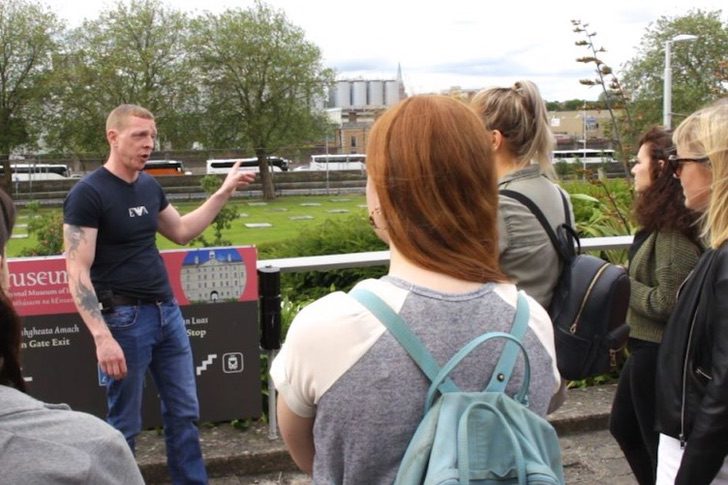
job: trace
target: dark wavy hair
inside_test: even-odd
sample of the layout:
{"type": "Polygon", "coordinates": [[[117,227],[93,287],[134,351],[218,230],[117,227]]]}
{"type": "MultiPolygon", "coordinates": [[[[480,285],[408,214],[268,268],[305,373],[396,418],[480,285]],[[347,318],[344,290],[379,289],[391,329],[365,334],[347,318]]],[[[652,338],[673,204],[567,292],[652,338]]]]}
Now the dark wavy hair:
{"type": "Polygon", "coordinates": [[[684,197],[680,181],[674,177],[667,161],[668,156],[673,152],[672,135],[671,131],[658,127],[653,127],[641,136],[638,146],[648,145],[650,154],[650,164],[649,169],[652,182],[649,187],[638,195],[632,211],[639,226],[648,231],[674,230],[683,234],[691,240],[697,243],[699,231],[698,222],[700,215],[684,206],[684,197]]]}
{"type": "MultiPolygon", "coordinates": [[[[25,383],[22,377],[19,356],[21,341],[21,321],[2,285],[0,285],[0,384],[13,387],[21,391],[25,391],[25,383]]],[[[0,189],[0,253],[4,258],[6,244],[10,238],[15,221],[16,211],[14,204],[9,195],[0,189]]]]}

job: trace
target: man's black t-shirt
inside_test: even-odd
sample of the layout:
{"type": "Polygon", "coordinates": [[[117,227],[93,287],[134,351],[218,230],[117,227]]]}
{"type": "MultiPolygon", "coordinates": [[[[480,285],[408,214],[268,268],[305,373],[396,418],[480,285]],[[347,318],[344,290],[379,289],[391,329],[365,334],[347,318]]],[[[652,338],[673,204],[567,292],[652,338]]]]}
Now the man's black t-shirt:
{"type": "Polygon", "coordinates": [[[64,202],[64,223],[71,225],[98,229],[95,258],[91,268],[91,279],[96,291],[111,290],[115,293],[141,299],[168,298],[172,296],[165,266],[156,246],[156,236],[159,212],[165,209],[169,204],[159,183],[151,176],[142,172],[134,183],[129,183],[114,175],[102,166],[81,179],[70,191],[64,202]]]}

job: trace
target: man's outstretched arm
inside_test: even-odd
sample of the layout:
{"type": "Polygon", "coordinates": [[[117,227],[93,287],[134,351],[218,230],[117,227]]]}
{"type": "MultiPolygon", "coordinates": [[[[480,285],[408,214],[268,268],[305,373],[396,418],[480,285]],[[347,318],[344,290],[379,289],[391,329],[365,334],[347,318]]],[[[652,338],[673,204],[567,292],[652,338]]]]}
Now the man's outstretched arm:
{"type": "Polygon", "coordinates": [[[159,223],[158,230],[161,234],[177,244],[185,244],[201,234],[210,224],[235,191],[248,185],[255,179],[255,173],[239,171],[240,161],[238,161],[231,169],[220,188],[199,207],[193,211],[183,216],[170,204],[159,214],[159,223]]]}

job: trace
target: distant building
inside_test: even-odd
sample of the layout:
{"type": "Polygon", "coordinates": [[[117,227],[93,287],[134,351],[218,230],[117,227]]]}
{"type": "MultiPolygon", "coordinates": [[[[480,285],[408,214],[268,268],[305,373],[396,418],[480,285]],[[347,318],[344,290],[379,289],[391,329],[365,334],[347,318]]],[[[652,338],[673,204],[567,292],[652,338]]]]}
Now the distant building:
{"type": "Polygon", "coordinates": [[[343,79],[336,81],[329,94],[328,109],[337,111],[338,126],[334,140],[326,140],[325,147],[326,151],[330,153],[361,153],[365,151],[369,131],[377,117],[389,107],[393,106],[406,97],[402,74],[401,66],[398,66],[396,79],[343,79]]]}
{"type": "Polygon", "coordinates": [[[548,113],[549,120],[552,131],[555,135],[558,147],[566,149],[579,148],[584,146],[584,139],[588,148],[613,148],[613,144],[611,129],[611,118],[608,110],[557,111],[548,113]]]}
{"type": "MultiPolygon", "coordinates": [[[[335,137],[327,139],[322,147],[329,153],[365,153],[370,128],[379,115],[388,108],[406,97],[402,74],[401,66],[398,66],[396,79],[339,79],[330,91],[327,106],[330,112],[335,110],[337,127],[335,137]]],[[[580,110],[548,112],[549,122],[557,143],[557,149],[573,149],[583,147],[585,139],[588,148],[614,148],[611,130],[611,119],[608,110],[580,110]]],[[[478,93],[481,89],[467,89],[456,85],[437,94],[453,97],[467,103],[478,93]]]]}
{"type": "MultiPolygon", "coordinates": [[[[611,132],[611,119],[608,110],[580,110],[578,111],[560,111],[548,113],[549,122],[556,141],[557,149],[573,149],[583,147],[585,138],[588,148],[613,148],[613,142],[611,132]]],[[[439,94],[455,98],[467,103],[482,89],[464,89],[457,85],[437,93],[439,94]]]]}
{"type": "Polygon", "coordinates": [[[439,93],[440,94],[458,99],[464,102],[470,102],[475,95],[481,90],[479,89],[464,89],[459,86],[452,86],[452,87],[439,93]]]}
{"type": "Polygon", "coordinates": [[[349,110],[369,110],[392,106],[406,97],[402,74],[401,66],[398,66],[396,79],[374,79],[370,80],[358,79],[344,79],[338,80],[330,91],[328,108],[340,108],[344,111],[349,110]]]}

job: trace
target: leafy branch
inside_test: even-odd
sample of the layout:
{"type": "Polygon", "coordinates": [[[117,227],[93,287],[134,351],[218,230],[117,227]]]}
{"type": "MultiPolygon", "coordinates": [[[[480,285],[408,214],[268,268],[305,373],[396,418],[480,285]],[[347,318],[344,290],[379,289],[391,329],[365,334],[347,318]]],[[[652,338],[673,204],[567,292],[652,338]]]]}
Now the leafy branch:
{"type": "Polygon", "coordinates": [[[573,31],[578,34],[583,34],[586,38],[575,42],[575,46],[587,47],[592,54],[575,59],[576,61],[586,64],[595,64],[596,79],[579,79],[580,84],[588,86],[601,86],[604,96],[605,104],[609,112],[613,127],[613,134],[616,140],[621,157],[626,177],[630,179],[630,173],[626,155],[628,150],[622,142],[621,129],[614,112],[614,96],[618,98],[620,106],[625,114],[629,129],[627,133],[632,133],[632,119],[628,107],[628,101],[621,84],[612,68],[606,64],[599,58],[599,54],[607,51],[604,47],[596,48],[593,39],[597,34],[588,30],[589,23],[582,23],[579,19],[570,21],[574,27],[573,31]]]}

